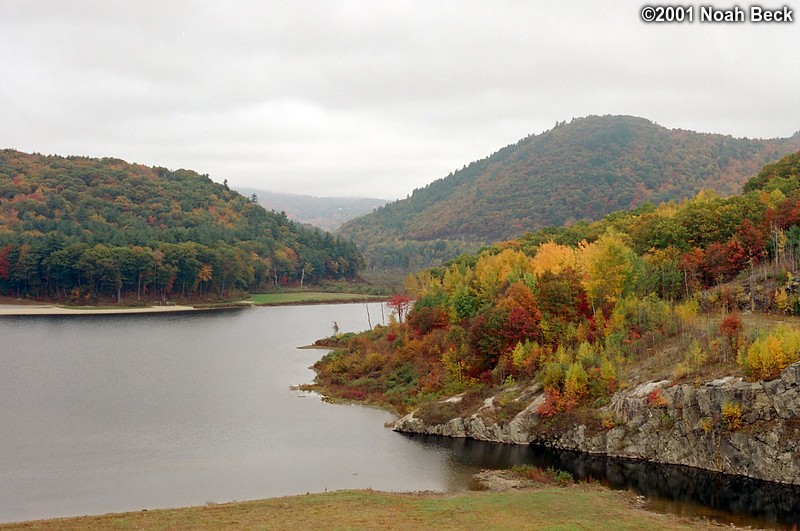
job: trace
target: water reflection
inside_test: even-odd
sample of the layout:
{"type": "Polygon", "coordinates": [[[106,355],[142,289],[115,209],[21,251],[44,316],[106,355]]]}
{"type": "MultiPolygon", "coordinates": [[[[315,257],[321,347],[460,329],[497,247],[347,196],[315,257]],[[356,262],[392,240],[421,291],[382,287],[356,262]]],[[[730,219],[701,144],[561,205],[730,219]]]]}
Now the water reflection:
{"type": "Polygon", "coordinates": [[[628,489],[645,496],[651,509],[688,516],[704,516],[720,522],[740,525],[784,527],[800,524],[800,487],[790,486],[715,473],[693,468],[622,459],[530,446],[494,444],[467,439],[452,439],[443,437],[420,435],[406,435],[411,439],[429,448],[447,449],[454,464],[460,466],[471,465],[479,468],[502,469],[521,464],[528,464],[543,468],[552,467],[570,472],[576,479],[584,480],[591,479],[615,489],[628,489]]]}

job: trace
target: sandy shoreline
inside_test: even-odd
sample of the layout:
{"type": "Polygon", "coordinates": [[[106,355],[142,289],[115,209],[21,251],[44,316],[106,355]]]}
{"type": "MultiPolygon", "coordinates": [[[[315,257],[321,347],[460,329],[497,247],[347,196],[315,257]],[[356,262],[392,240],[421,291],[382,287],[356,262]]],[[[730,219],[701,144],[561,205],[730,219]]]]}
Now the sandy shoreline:
{"type": "Polygon", "coordinates": [[[0,317],[5,316],[50,316],[73,315],[108,315],[131,314],[172,313],[180,313],[202,311],[224,310],[245,307],[243,306],[203,307],[183,306],[179,305],[138,307],[132,308],[104,308],[100,309],[84,308],[67,308],[49,304],[35,305],[7,305],[0,305],[0,317]]]}

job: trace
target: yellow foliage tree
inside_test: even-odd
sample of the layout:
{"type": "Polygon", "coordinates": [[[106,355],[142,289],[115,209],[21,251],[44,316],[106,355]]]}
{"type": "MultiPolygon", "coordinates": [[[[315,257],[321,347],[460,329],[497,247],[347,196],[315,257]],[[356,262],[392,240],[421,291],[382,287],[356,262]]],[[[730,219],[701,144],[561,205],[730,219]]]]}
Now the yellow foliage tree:
{"type": "Polygon", "coordinates": [[[416,300],[441,287],[442,284],[440,280],[433,276],[430,270],[424,270],[414,274],[409,274],[404,281],[404,289],[406,293],[411,299],[416,300]]]}
{"type": "Polygon", "coordinates": [[[468,266],[463,274],[457,265],[453,264],[447,270],[442,280],[442,287],[448,295],[456,292],[464,286],[468,286],[472,278],[472,270],[468,266]]]}
{"type": "Polygon", "coordinates": [[[578,261],[584,276],[584,287],[595,310],[606,305],[612,305],[630,289],[634,278],[636,255],[615,230],[609,229],[606,233],[591,244],[583,242],[579,245],[578,254],[578,261]]]}
{"type": "Polygon", "coordinates": [[[783,313],[788,313],[790,305],[789,304],[789,297],[787,291],[782,287],[776,290],[774,297],[776,305],[783,313]]]}
{"type": "Polygon", "coordinates": [[[525,281],[527,277],[533,275],[533,267],[530,258],[522,252],[511,249],[506,249],[497,254],[483,253],[476,264],[474,275],[474,283],[477,295],[482,302],[493,300],[498,294],[503,284],[519,281],[525,281]]]}
{"type": "Polygon", "coordinates": [[[800,360],[800,331],[783,326],[778,326],[771,333],[756,340],[745,350],[740,351],[739,362],[747,372],[756,379],[767,380],[777,377],[784,368],[793,363],[800,360]]]}
{"type": "Polygon", "coordinates": [[[564,388],[564,395],[567,400],[573,400],[579,402],[588,395],[588,375],[583,367],[578,361],[570,365],[565,375],[564,388]]]}
{"type": "Polygon", "coordinates": [[[538,276],[548,271],[556,275],[566,268],[577,269],[577,258],[575,249],[549,241],[541,245],[532,261],[533,270],[538,276]]]}

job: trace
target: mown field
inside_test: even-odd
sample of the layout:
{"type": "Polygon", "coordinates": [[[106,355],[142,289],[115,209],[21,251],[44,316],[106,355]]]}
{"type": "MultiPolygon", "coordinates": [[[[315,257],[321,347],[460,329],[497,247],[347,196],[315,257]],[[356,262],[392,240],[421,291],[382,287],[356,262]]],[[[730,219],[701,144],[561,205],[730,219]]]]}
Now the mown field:
{"type": "Polygon", "coordinates": [[[535,490],[512,491],[503,493],[475,492],[452,494],[412,493],[408,494],[367,491],[345,491],[177,509],[147,511],[0,525],[0,530],[190,530],[251,529],[287,529],[474,530],[542,529],[557,530],[584,529],[612,529],[621,530],[662,529],[666,530],[719,528],[705,522],[649,512],[637,507],[634,496],[628,492],[612,491],[596,485],[581,484],[567,487],[550,486],[535,490]]]}

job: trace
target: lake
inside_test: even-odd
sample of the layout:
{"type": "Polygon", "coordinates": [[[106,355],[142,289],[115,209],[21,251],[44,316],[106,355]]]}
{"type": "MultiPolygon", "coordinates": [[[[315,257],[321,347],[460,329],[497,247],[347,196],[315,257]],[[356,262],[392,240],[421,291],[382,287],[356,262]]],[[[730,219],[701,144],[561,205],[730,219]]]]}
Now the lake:
{"type": "MultiPolygon", "coordinates": [[[[310,382],[314,375],[309,368],[324,352],[296,348],[333,333],[334,320],[342,332],[368,328],[367,307],[373,325],[388,315],[378,303],[258,308],[232,312],[153,315],[2,318],[0,324],[0,522],[216,503],[340,489],[367,488],[390,491],[461,490],[469,488],[472,474],[482,468],[506,467],[517,463],[558,464],[567,470],[581,459],[550,456],[536,449],[440,438],[402,436],[383,427],[394,416],[374,408],[324,403],[317,395],[289,389],[293,385],[310,382]]],[[[707,502],[681,501],[679,507],[670,506],[672,498],[658,493],[652,480],[643,487],[648,496],[664,502],[656,508],[681,513],[687,505],[707,502]]],[[[585,466],[596,479],[615,460],[585,466]]],[[[788,490],[778,495],[797,503],[797,490],[788,490]]],[[[611,486],[636,488],[638,480],[630,479],[611,486]]],[[[669,490],[681,490],[674,475],[670,472],[669,490]]],[[[762,517],[760,521],[785,521],[786,516],[762,517]]],[[[698,484],[692,471],[685,485],[698,484]]],[[[612,465],[612,479],[624,467],[612,465]]],[[[714,510],[725,519],[726,506],[714,510]]],[[[637,468],[631,477],[648,475],[637,468]]]]}
{"type": "MultiPolygon", "coordinates": [[[[288,389],[291,385],[311,382],[314,373],[307,368],[325,352],[295,348],[332,334],[334,320],[344,332],[368,328],[365,304],[256,308],[245,311],[178,315],[94,316],[1,319],[0,373],[0,521],[204,504],[346,488],[370,488],[386,490],[446,490],[463,483],[467,472],[449,468],[445,451],[431,451],[383,427],[393,416],[379,409],[326,404],[316,395],[288,389]]],[[[370,304],[372,324],[381,320],[380,304],[370,304]]]]}

